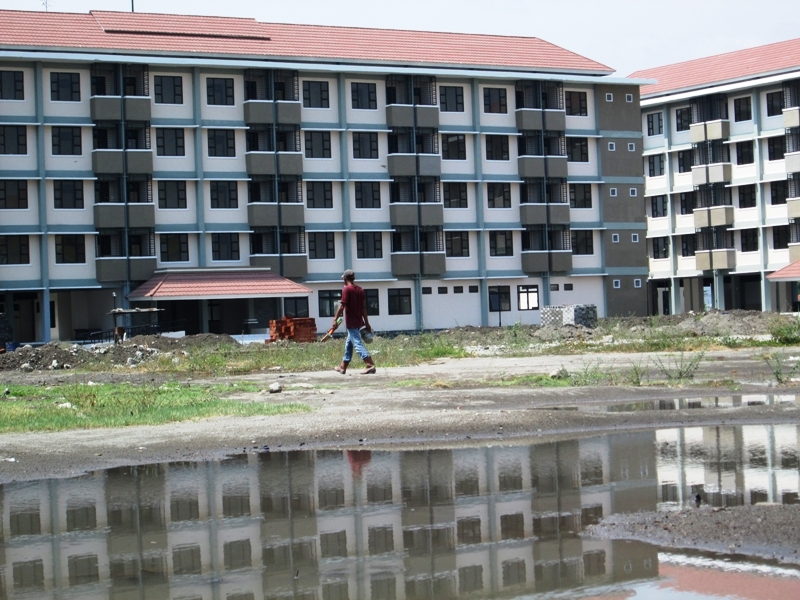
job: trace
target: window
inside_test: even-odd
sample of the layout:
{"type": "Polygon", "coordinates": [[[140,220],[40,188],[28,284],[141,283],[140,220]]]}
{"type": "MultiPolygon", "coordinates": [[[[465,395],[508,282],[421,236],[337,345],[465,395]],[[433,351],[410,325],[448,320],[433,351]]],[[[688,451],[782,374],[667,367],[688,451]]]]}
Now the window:
{"type": "Polygon", "coordinates": [[[756,188],[754,184],[750,185],[739,186],[738,190],[739,200],[739,208],[752,208],[756,206],[756,188]]]}
{"type": "Polygon", "coordinates": [[[633,282],[634,288],[640,288],[642,287],[642,283],[641,279],[634,279],[633,282]]]}
{"type": "Polygon", "coordinates": [[[389,315],[396,315],[411,314],[411,292],[410,288],[404,288],[400,289],[388,289],[388,311],[389,315]]]}
{"type": "Polygon", "coordinates": [[[331,136],[329,131],[305,131],[305,158],[312,159],[327,158],[331,158],[331,136]]]}
{"type": "Polygon", "coordinates": [[[682,215],[693,214],[695,201],[695,197],[694,192],[686,192],[680,194],[680,214],[682,215]]]}
{"type": "Polygon", "coordinates": [[[443,208],[467,208],[468,206],[467,184],[464,182],[446,182],[442,184],[443,188],[443,208]]]}
{"type": "Polygon", "coordinates": [[[564,291],[573,291],[573,289],[574,285],[571,283],[565,283],[564,286],[564,291]]]}
{"type": "Polygon", "coordinates": [[[201,551],[199,545],[183,545],[173,547],[173,573],[176,575],[197,574],[201,574],[201,551]]]}
{"type": "Polygon", "coordinates": [[[768,151],[768,160],[772,161],[784,159],[785,141],[785,136],[777,136],[775,137],[771,137],[767,139],[768,151]]]}
{"type": "Polygon", "coordinates": [[[691,172],[693,163],[693,156],[691,150],[686,150],[677,152],[678,170],[679,173],[684,173],[691,172]]]}
{"type": "Polygon", "coordinates": [[[0,236],[0,265],[23,264],[30,264],[29,237],[25,235],[19,236],[0,236]]]}
{"type": "Polygon", "coordinates": [[[607,102],[613,102],[613,93],[606,93],[605,98],[607,102]]]}
{"type": "Polygon", "coordinates": [[[56,180],[54,183],[54,209],[84,209],[83,188],[83,181],[67,180],[56,180]]]}
{"type": "Polygon", "coordinates": [[[587,100],[587,96],[586,92],[576,91],[565,91],[564,93],[566,114],[570,116],[588,116],[587,100]]]}
{"type": "Polygon", "coordinates": [[[422,295],[431,295],[432,293],[432,289],[433,288],[425,286],[427,287],[422,287],[422,295]]]}
{"type": "Polygon", "coordinates": [[[285,316],[296,318],[307,318],[309,315],[309,309],[308,298],[305,297],[301,298],[284,298],[284,307],[283,311],[285,316]]]}
{"type": "Polygon", "coordinates": [[[661,112],[647,114],[647,135],[650,136],[663,135],[663,116],[661,112]]]}
{"type": "Polygon", "coordinates": [[[156,75],[154,78],[154,86],[155,98],[154,102],[157,104],[183,104],[182,80],[182,76],[160,76],[156,75]]]}
{"type": "Polygon", "coordinates": [[[28,196],[27,181],[21,180],[0,180],[0,210],[5,209],[28,209],[28,196]]]}
{"type": "Polygon", "coordinates": [[[227,129],[208,129],[208,157],[236,157],[235,138],[235,130],[227,129]]]}
{"type": "Polygon", "coordinates": [[[82,235],[55,235],[56,257],[56,263],[61,264],[81,264],[86,262],[85,255],[85,237],[82,235]]]}
{"type": "Polygon", "coordinates": [[[303,107],[308,108],[329,108],[329,83],[326,81],[303,81],[303,107]]]}
{"type": "Polygon", "coordinates": [[[308,255],[309,259],[331,259],[335,258],[334,232],[308,232],[308,255]]]}
{"type": "Polygon", "coordinates": [[[445,251],[446,257],[469,257],[469,233],[466,231],[445,231],[445,251]]]}
{"type": "Polygon", "coordinates": [[[4,70],[0,72],[0,100],[24,100],[23,71],[6,71],[4,70]]]}
{"type": "Polygon", "coordinates": [[[735,122],[748,121],[752,119],[751,97],[748,96],[734,99],[734,118],[735,122]]]}
{"type": "Polygon", "coordinates": [[[736,145],[737,165],[751,164],[754,163],[754,145],[752,140],[742,142],[738,142],[736,145]]]}
{"type": "Polygon", "coordinates": [[[779,226],[773,227],[773,249],[787,249],[790,239],[790,230],[788,225],[784,226],[779,226]]]}
{"type": "Polygon", "coordinates": [[[488,286],[488,292],[489,308],[490,312],[507,312],[511,310],[510,291],[510,286],[488,286]]]}
{"type": "Polygon", "coordinates": [[[483,590],[484,586],[483,581],[483,565],[471,565],[473,566],[462,567],[458,569],[459,593],[464,595],[483,590]]]}
{"type": "Polygon", "coordinates": [[[188,234],[160,234],[160,240],[161,262],[185,262],[189,260],[188,247],[188,234]]]}
{"type": "Polygon", "coordinates": [[[53,72],[50,74],[51,94],[51,101],[70,102],[80,102],[81,98],[80,93],[80,77],[79,73],[65,73],[53,72]]]}
{"type": "Polygon", "coordinates": [[[440,110],[443,112],[464,112],[464,94],[462,86],[442,86],[439,88],[440,100],[440,110]]]}
{"type": "Polygon", "coordinates": [[[759,240],[758,229],[754,228],[752,229],[746,229],[741,231],[741,252],[753,252],[759,250],[759,240]]]}
{"type": "Polygon", "coordinates": [[[462,294],[464,293],[464,289],[463,286],[454,286],[453,289],[453,293],[456,294],[462,294]]]}
{"type": "Polygon", "coordinates": [[[677,109],[675,114],[676,118],[676,131],[679,132],[685,131],[689,131],[692,120],[691,115],[691,108],[687,107],[677,109]]]}
{"type": "Polygon", "coordinates": [[[618,233],[614,233],[613,235],[612,233],[611,239],[612,243],[619,243],[620,239],[620,237],[618,233]]]}
{"type": "Polygon", "coordinates": [[[187,208],[186,186],[186,181],[158,181],[158,205],[160,209],[183,209],[187,208]]]}
{"type": "Polygon", "coordinates": [[[207,105],[221,105],[234,106],[234,82],[233,78],[217,78],[209,77],[207,80],[207,105]]]}
{"type": "Polygon", "coordinates": [[[312,209],[321,209],[332,208],[332,182],[318,181],[306,181],[306,190],[307,208],[312,209]]]}
{"type": "Polygon", "coordinates": [[[639,241],[639,234],[637,233],[632,233],[631,236],[631,242],[634,243],[638,243],[639,241]]]}
{"type": "Polygon", "coordinates": [[[620,289],[621,287],[621,281],[618,279],[614,279],[612,283],[614,289],[620,289]]]}
{"type": "Polygon", "coordinates": [[[81,136],[81,127],[53,127],[52,129],[52,151],[53,155],[82,155],[81,136]]]}
{"type": "Polygon", "coordinates": [[[490,256],[513,256],[513,231],[489,231],[490,249],[490,256]]]}
{"type": "Polygon", "coordinates": [[[212,260],[217,261],[238,261],[240,258],[239,243],[239,233],[212,233],[212,260]]]}
{"type": "Polygon", "coordinates": [[[376,209],[381,208],[380,184],[376,182],[355,182],[355,208],[376,209]]]}
{"type": "Polygon", "coordinates": [[[665,259],[669,257],[669,241],[667,237],[652,238],[653,255],[652,255],[654,259],[665,259]]]}
{"type": "Polygon", "coordinates": [[[87,555],[83,556],[68,556],[68,577],[70,586],[76,586],[99,581],[98,559],[96,555],[87,555]]]}
{"type": "Polygon", "coordinates": [[[594,254],[593,245],[593,231],[589,230],[572,230],[571,235],[572,255],[590,255],[594,254]]]}
{"type": "Polygon", "coordinates": [[[773,205],[777,205],[786,204],[788,193],[788,189],[787,180],[781,181],[774,181],[770,183],[771,203],[773,205]]]}
{"type": "Polygon", "coordinates": [[[618,193],[617,188],[613,187],[609,189],[609,196],[612,197],[617,197],[618,193]]]}
{"type": "Polygon", "coordinates": [[[486,87],[484,90],[484,113],[507,113],[507,90],[503,88],[494,88],[486,87]]]}
{"type": "Polygon", "coordinates": [[[471,293],[479,293],[479,286],[477,285],[471,285],[469,286],[468,287],[468,292],[471,293]]]}
{"type": "Polygon", "coordinates": [[[377,109],[377,105],[376,84],[372,83],[351,82],[352,109],[373,110],[377,109]]]}
{"type": "Polygon", "coordinates": [[[613,152],[616,150],[616,146],[615,142],[608,142],[608,151],[613,152]]]}
{"type": "Polygon", "coordinates": [[[210,207],[213,209],[234,209],[238,208],[238,185],[236,181],[209,181],[210,193],[210,207]]]}
{"type": "Polygon", "coordinates": [[[5,155],[22,155],[27,154],[27,128],[24,126],[6,125],[0,127],[0,154],[5,155]]]}
{"type": "Polygon", "coordinates": [[[509,160],[509,149],[508,136],[504,135],[485,135],[486,145],[486,160],[491,161],[505,161],[509,160]]]}
{"type": "Polygon", "coordinates": [[[505,183],[491,182],[487,184],[487,196],[488,208],[511,208],[511,198],[510,183],[505,183]]]}
{"type": "Polygon", "coordinates": [[[156,129],[157,145],[157,156],[185,156],[184,129],[162,128],[156,129]]]}
{"type": "Polygon", "coordinates": [[[583,209],[588,209],[592,208],[592,201],[591,184],[569,184],[569,198],[570,208],[583,209]]]}
{"type": "Polygon", "coordinates": [[[466,149],[465,134],[442,134],[442,160],[466,160],[466,149]]]}
{"type": "Polygon", "coordinates": [[[696,239],[695,235],[681,235],[681,252],[683,257],[695,256],[696,239]]]}
{"type": "Polygon", "coordinates": [[[357,258],[362,259],[379,259],[383,257],[382,250],[382,232],[359,232],[356,234],[357,250],[357,258]]]}
{"type": "Polygon", "coordinates": [[[629,153],[630,152],[635,152],[636,150],[636,144],[632,142],[631,142],[627,145],[629,153]]]}
{"type": "Polygon", "coordinates": [[[777,91],[766,94],[767,114],[768,117],[782,115],[783,105],[783,91],[777,91]]]}
{"type": "Polygon", "coordinates": [[[567,160],[570,162],[589,162],[588,153],[588,138],[581,138],[571,137],[566,139],[567,145],[567,160]]]}
{"type": "Polygon", "coordinates": [[[559,291],[560,287],[560,285],[556,283],[555,284],[551,283],[549,287],[550,289],[550,291],[559,291]]]}
{"type": "Polygon", "coordinates": [[[448,293],[448,288],[445,286],[440,286],[438,287],[437,288],[437,294],[443,295],[448,293]]]}
{"type": "Polygon", "coordinates": [[[637,197],[638,195],[638,189],[636,188],[629,188],[629,196],[632,197],[637,197]]]}
{"type": "Polygon", "coordinates": [[[338,308],[339,301],[341,300],[341,290],[322,290],[318,292],[319,308],[319,317],[332,317],[338,308]]]}
{"type": "Polygon", "coordinates": [[[353,159],[376,159],[379,157],[378,150],[378,134],[375,132],[353,132],[353,159]]]}
{"type": "Polygon", "coordinates": [[[652,156],[648,156],[648,160],[649,176],[652,177],[664,175],[664,156],[660,154],[652,156]]]}
{"type": "Polygon", "coordinates": [[[626,94],[626,102],[631,103],[633,102],[633,94],[626,94]]]}

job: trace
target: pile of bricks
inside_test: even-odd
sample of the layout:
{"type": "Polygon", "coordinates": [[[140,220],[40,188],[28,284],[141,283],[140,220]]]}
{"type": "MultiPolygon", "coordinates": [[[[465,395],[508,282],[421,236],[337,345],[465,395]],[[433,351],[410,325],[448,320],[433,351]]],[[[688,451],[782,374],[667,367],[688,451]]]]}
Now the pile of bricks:
{"type": "Polygon", "coordinates": [[[294,318],[288,317],[283,319],[270,321],[270,338],[267,342],[285,339],[292,340],[298,342],[313,342],[317,340],[317,336],[315,319],[311,318],[294,318]]]}
{"type": "Polygon", "coordinates": [[[595,305],[568,305],[564,306],[547,306],[542,309],[541,326],[559,327],[563,325],[580,325],[590,328],[596,327],[597,321],[597,309],[595,305]]]}

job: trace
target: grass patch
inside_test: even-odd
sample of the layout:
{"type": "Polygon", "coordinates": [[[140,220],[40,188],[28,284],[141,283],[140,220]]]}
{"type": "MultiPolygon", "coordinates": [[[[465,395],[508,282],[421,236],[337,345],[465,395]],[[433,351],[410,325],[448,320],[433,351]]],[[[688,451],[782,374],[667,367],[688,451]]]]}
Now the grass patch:
{"type": "Polygon", "coordinates": [[[10,386],[10,396],[0,403],[0,433],[27,431],[51,431],[84,428],[117,427],[136,425],[152,425],[218,416],[241,416],[274,415],[308,411],[310,407],[297,403],[272,404],[259,402],[245,403],[225,398],[237,393],[258,391],[258,387],[247,382],[233,385],[191,386],[170,383],[159,386],[139,386],[127,384],[106,384],[90,385],[77,382],[69,385],[48,387],[26,386],[10,386]]]}

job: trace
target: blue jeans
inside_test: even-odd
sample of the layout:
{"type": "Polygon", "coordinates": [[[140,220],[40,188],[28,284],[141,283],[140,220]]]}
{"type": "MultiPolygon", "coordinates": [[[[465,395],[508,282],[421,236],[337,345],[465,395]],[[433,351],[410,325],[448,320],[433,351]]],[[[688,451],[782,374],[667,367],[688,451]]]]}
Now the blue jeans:
{"type": "Polygon", "coordinates": [[[344,362],[350,362],[352,359],[354,347],[362,361],[370,357],[370,355],[361,338],[359,328],[347,328],[347,337],[345,347],[345,351],[343,359],[344,362]]]}

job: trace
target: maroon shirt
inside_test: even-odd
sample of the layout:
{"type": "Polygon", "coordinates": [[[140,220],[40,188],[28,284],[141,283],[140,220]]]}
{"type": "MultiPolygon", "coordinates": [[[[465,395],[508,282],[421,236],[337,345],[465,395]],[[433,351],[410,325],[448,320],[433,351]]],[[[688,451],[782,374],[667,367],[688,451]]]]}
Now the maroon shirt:
{"type": "Polygon", "coordinates": [[[345,306],[345,326],[347,329],[360,328],[365,325],[364,319],[365,305],[365,294],[363,288],[353,284],[347,285],[343,288],[342,295],[340,302],[345,306]]]}

